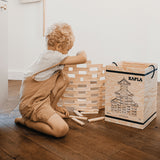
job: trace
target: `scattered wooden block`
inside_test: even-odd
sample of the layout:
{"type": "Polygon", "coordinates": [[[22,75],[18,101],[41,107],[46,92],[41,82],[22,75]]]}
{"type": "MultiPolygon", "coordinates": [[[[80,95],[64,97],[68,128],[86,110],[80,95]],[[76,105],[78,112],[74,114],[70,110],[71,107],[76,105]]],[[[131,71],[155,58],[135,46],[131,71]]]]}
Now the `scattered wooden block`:
{"type": "Polygon", "coordinates": [[[104,117],[95,117],[97,118],[88,119],[89,122],[94,122],[98,121],[103,120],[106,118],[104,117]]]}
{"type": "Polygon", "coordinates": [[[77,123],[82,126],[86,124],[85,123],[81,121],[76,118],[70,118],[77,123]]]}
{"type": "Polygon", "coordinates": [[[79,119],[82,120],[88,120],[88,117],[76,116],[71,115],[68,117],[73,118],[79,119]]]}
{"type": "Polygon", "coordinates": [[[75,110],[74,109],[74,113],[79,116],[83,116],[79,111],[75,110]]]}

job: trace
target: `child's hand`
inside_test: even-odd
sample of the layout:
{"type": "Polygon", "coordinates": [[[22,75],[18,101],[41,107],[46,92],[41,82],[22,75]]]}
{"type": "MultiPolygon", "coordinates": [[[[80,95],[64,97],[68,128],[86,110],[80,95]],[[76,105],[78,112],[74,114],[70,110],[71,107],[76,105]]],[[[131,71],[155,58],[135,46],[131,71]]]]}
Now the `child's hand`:
{"type": "Polygon", "coordinates": [[[82,52],[78,52],[76,56],[67,56],[62,62],[61,60],[61,64],[68,65],[72,65],[86,63],[87,61],[87,57],[85,51],[80,51],[82,52]]]}
{"type": "Polygon", "coordinates": [[[85,51],[80,51],[75,55],[79,56],[83,56],[86,57],[86,55],[85,51]]]}
{"type": "Polygon", "coordinates": [[[69,117],[69,113],[66,108],[59,107],[57,105],[56,110],[57,112],[59,112],[58,114],[60,115],[62,118],[68,118],[69,117]],[[59,113],[60,113],[60,114],[59,113]]]}

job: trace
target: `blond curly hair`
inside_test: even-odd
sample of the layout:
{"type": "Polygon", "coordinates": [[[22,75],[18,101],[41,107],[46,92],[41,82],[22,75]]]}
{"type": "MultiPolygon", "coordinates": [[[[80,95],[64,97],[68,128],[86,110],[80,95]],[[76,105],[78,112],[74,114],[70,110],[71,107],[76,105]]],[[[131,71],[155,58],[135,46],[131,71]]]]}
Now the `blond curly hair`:
{"type": "Polygon", "coordinates": [[[64,51],[68,50],[67,51],[72,48],[75,38],[72,31],[71,26],[65,23],[59,23],[52,25],[48,30],[46,37],[47,41],[47,45],[50,47],[51,47],[56,50],[60,51],[64,51]]]}

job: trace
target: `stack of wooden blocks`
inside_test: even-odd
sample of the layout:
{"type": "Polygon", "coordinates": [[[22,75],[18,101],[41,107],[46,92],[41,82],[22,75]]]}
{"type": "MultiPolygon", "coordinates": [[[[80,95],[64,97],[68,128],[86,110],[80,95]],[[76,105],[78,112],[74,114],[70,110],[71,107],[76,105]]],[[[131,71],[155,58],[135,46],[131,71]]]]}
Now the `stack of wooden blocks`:
{"type": "MultiPolygon", "coordinates": [[[[68,107],[72,107],[74,110],[75,114],[79,112],[82,115],[78,117],[83,117],[83,115],[92,114],[98,114],[99,110],[100,109],[105,107],[105,67],[101,64],[91,64],[91,61],[86,62],[88,63],[77,65],[66,65],[64,69],[68,75],[70,79],[70,83],[58,104],[59,106],[68,107]]],[[[77,118],[72,116],[71,116],[71,118],[77,118]]],[[[82,118],[80,119],[84,119],[86,118],[82,118]]]]}

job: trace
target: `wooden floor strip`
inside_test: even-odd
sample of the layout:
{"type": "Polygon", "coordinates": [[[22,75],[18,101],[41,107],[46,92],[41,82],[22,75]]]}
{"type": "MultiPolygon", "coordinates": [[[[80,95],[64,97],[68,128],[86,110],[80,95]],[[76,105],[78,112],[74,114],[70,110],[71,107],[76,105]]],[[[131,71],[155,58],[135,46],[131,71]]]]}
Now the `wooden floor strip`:
{"type": "MultiPolygon", "coordinates": [[[[8,152],[9,154],[17,160],[30,159],[37,159],[54,160],[61,160],[61,158],[57,155],[53,153],[51,153],[42,147],[38,145],[37,144],[32,142],[30,139],[23,135],[18,133],[13,129],[4,124],[4,127],[0,129],[1,137],[3,134],[3,138],[1,138],[0,143],[1,148],[8,152]]],[[[2,124],[3,122],[0,119],[0,121],[2,124]]]]}

